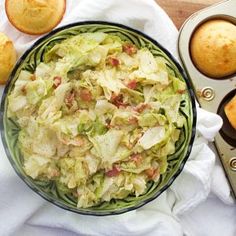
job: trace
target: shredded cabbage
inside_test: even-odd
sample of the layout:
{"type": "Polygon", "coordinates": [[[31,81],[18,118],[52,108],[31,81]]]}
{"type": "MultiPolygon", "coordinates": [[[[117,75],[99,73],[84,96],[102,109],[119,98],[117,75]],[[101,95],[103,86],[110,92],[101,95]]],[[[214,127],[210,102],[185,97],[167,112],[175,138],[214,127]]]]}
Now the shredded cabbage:
{"type": "Polygon", "coordinates": [[[8,99],[8,117],[15,119],[21,129],[19,134],[18,143],[24,159],[24,170],[32,179],[54,180],[59,190],[71,194],[77,199],[78,207],[86,208],[113,199],[123,199],[129,195],[138,196],[145,193],[148,181],[158,181],[161,174],[165,173],[168,165],[167,159],[168,155],[175,153],[175,146],[181,134],[185,119],[180,110],[180,105],[186,90],[185,82],[168,72],[167,63],[162,57],[156,57],[146,48],[139,49],[131,43],[122,41],[119,37],[103,33],[83,33],[65,40],[51,48],[46,54],[43,62],[38,65],[34,73],[22,70],[8,99]]]}

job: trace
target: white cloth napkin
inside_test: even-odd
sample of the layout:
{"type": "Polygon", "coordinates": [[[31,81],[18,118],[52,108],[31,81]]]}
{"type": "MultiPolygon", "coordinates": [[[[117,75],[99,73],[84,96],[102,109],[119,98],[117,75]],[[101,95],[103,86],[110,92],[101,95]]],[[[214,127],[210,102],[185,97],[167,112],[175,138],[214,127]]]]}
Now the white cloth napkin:
{"type": "MultiPolygon", "coordinates": [[[[40,236],[44,234],[48,236],[66,236],[81,235],[102,236],[142,235],[151,236],[155,235],[162,236],[178,236],[185,235],[190,236],[194,235],[199,236],[224,235],[231,236],[236,235],[236,226],[235,222],[236,208],[231,206],[234,202],[230,196],[230,190],[221,167],[215,163],[215,154],[208,146],[208,142],[212,140],[222,124],[221,117],[198,108],[197,134],[192,152],[182,172],[169,189],[154,201],[139,209],[122,215],[102,217],[83,216],[63,210],[47,202],[31,190],[18,178],[10,165],[0,140],[1,162],[0,167],[0,236],[13,235],[22,236],[40,236]]],[[[83,20],[102,20],[118,22],[140,30],[157,40],[177,57],[176,45],[178,33],[172,22],[162,9],[152,0],[122,0],[118,1],[112,0],[67,0],[67,8],[65,16],[60,25],[83,20]]],[[[3,0],[0,0],[0,30],[6,33],[14,42],[19,56],[27,49],[37,37],[26,35],[17,31],[6,19],[3,0]]]]}

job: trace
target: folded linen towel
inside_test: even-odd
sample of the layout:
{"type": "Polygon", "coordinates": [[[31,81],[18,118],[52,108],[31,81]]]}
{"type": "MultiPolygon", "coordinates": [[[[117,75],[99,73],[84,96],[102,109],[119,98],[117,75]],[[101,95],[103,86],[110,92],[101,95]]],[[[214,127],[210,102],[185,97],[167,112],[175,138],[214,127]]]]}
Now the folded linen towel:
{"type": "MultiPolygon", "coordinates": [[[[207,229],[201,234],[193,234],[200,231],[191,231],[188,226],[197,221],[192,213],[191,220],[187,221],[190,210],[195,208],[208,197],[210,191],[219,196],[225,203],[232,204],[228,186],[220,166],[215,166],[215,154],[208,146],[208,141],[212,141],[216,133],[220,129],[222,122],[219,116],[198,108],[197,135],[191,155],[183,171],[170,188],[158,198],[140,209],[118,216],[99,217],[83,216],[63,210],[45,201],[25,185],[17,176],[10,165],[5,154],[1,141],[0,142],[1,163],[0,168],[0,235],[35,236],[44,234],[49,236],[60,235],[81,235],[106,236],[137,235],[179,236],[184,234],[191,235],[212,235],[207,233],[207,229]]],[[[159,42],[177,57],[177,42],[178,32],[170,19],[162,9],[153,0],[95,0],[67,0],[67,10],[61,25],[84,20],[103,20],[121,23],[145,32],[159,42]]],[[[16,30],[6,19],[3,4],[4,0],[0,0],[0,30],[6,33],[14,42],[19,56],[39,37],[25,35],[16,30]]],[[[228,227],[228,236],[234,235],[235,227],[228,227]]],[[[220,232],[216,228],[215,235],[220,232]]],[[[233,222],[228,221],[226,226],[233,222]]],[[[3,89],[1,86],[1,94],[3,89]]]]}

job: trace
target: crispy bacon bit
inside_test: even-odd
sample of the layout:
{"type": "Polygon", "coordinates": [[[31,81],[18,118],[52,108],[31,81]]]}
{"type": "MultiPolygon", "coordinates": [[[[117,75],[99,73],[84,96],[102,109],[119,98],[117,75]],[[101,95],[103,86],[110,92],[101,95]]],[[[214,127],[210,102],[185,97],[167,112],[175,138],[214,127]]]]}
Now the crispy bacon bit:
{"type": "Polygon", "coordinates": [[[60,172],[56,169],[53,169],[49,174],[49,176],[47,177],[51,178],[60,176],[60,172]]]}
{"type": "Polygon", "coordinates": [[[128,88],[133,89],[133,90],[137,88],[137,84],[136,80],[131,80],[127,85],[128,88]]]}
{"type": "Polygon", "coordinates": [[[74,90],[70,91],[71,92],[67,95],[66,95],[65,99],[65,103],[68,108],[71,108],[73,104],[73,102],[75,99],[75,91],[74,90]]]}
{"type": "Polygon", "coordinates": [[[134,108],[135,111],[139,113],[143,112],[146,108],[149,108],[149,105],[144,103],[142,103],[138,105],[134,108]]]}
{"type": "Polygon", "coordinates": [[[27,92],[26,89],[26,85],[24,85],[23,87],[22,85],[21,91],[25,96],[27,92]]]}
{"type": "Polygon", "coordinates": [[[112,66],[115,67],[117,67],[120,63],[120,62],[117,58],[113,57],[108,57],[107,59],[107,63],[112,66]]]}
{"type": "Polygon", "coordinates": [[[138,121],[137,117],[130,117],[128,121],[130,125],[135,125],[139,122],[138,121]]]}
{"type": "Polygon", "coordinates": [[[128,106],[128,104],[123,102],[123,95],[121,94],[117,94],[119,95],[112,94],[111,101],[114,105],[118,107],[123,106],[124,107],[128,106]]]}
{"type": "Polygon", "coordinates": [[[36,80],[36,75],[34,74],[29,78],[33,81],[36,80]]]}
{"type": "Polygon", "coordinates": [[[136,165],[140,165],[142,161],[142,158],[141,154],[132,154],[131,156],[131,160],[133,160],[134,161],[136,165]]]}
{"type": "Polygon", "coordinates": [[[115,166],[111,169],[113,170],[108,171],[104,174],[106,174],[106,176],[111,177],[118,176],[121,171],[117,166],[115,166]]]}
{"type": "Polygon", "coordinates": [[[146,170],[145,169],[145,173],[148,177],[148,178],[152,180],[156,178],[154,177],[156,177],[158,173],[157,169],[155,169],[152,167],[150,168],[146,170]]]}
{"type": "Polygon", "coordinates": [[[179,90],[181,89],[177,90],[177,93],[181,94],[185,93],[185,90],[179,90]]]}
{"type": "Polygon", "coordinates": [[[124,52],[131,56],[132,55],[136,53],[137,53],[137,48],[134,44],[130,43],[126,43],[122,45],[123,52],[124,52]]]}
{"type": "Polygon", "coordinates": [[[57,76],[53,78],[53,87],[56,89],[61,83],[62,78],[59,76],[57,76]]]}
{"type": "Polygon", "coordinates": [[[92,99],[92,95],[90,91],[88,89],[84,88],[85,89],[80,90],[80,96],[81,100],[88,102],[90,102],[92,99]]]}

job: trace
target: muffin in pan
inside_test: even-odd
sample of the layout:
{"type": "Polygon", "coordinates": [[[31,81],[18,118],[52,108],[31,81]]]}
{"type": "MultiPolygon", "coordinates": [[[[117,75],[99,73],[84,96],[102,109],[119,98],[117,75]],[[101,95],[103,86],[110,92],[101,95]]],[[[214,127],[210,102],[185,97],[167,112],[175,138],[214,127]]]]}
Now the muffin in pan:
{"type": "Polygon", "coordinates": [[[232,126],[236,131],[236,94],[227,104],[224,108],[225,113],[229,121],[232,126]]]}
{"type": "Polygon", "coordinates": [[[215,20],[210,20],[200,25],[194,33],[191,40],[190,49],[191,55],[193,62],[198,69],[204,74],[210,77],[217,78],[221,78],[232,74],[236,72],[236,26],[230,22],[225,20],[217,19],[215,20]]]}
{"type": "Polygon", "coordinates": [[[5,7],[7,16],[12,25],[22,32],[33,35],[37,35],[46,33],[50,31],[59,24],[63,17],[66,7],[66,0],[5,0],[5,7]]]}
{"type": "Polygon", "coordinates": [[[12,69],[16,61],[16,52],[14,46],[12,42],[5,34],[0,32],[0,84],[5,84],[12,69]]]}

